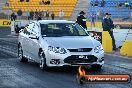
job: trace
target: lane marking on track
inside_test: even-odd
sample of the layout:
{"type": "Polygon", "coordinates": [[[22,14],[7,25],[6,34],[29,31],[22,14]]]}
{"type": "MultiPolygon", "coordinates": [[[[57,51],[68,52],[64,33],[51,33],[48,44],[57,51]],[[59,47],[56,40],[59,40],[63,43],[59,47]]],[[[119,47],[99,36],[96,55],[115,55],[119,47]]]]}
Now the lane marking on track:
{"type": "Polygon", "coordinates": [[[131,57],[126,57],[113,54],[111,54],[105,53],[105,55],[113,56],[123,58],[128,59],[132,59],[131,57]]]}
{"type": "Polygon", "coordinates": [[[8,35],[6,36],[12,37],[16,37],[17,38],[19,36],[15,35],[8,35]]]}

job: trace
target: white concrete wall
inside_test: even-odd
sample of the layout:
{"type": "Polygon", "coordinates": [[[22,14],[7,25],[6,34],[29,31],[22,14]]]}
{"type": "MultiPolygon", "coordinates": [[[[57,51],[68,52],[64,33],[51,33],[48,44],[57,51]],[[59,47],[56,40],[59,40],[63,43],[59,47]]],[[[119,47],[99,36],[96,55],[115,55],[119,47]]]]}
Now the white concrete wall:
{"type": "Polygon", "coordinates": [[[132,29],[120,29],[118,30],[114,30],[114,35],[116,43],[116,45],[117,47],[122,46],[123,42],[126,40],[132,40],[132,29]]]}

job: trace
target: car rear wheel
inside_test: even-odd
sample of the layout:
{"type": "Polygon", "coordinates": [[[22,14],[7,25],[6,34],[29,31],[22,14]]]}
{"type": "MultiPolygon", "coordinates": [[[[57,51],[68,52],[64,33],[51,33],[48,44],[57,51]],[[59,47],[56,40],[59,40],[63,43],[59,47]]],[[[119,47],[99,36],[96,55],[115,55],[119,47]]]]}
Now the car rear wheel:
{"type": "Polygon", "coordinates": [[[22,62],[28,62],[28,59],[23,57],[23,52],[22,47],[19,43],[18,48],[18,57],[21,63],[22,62]]]}
{"type": "Polygon", "coordinates": [[[42,70],[47,70],[48,67],[47,67],[45,55],[43,51],[40,51],[39,56],[40,57],[40,61],[39,65],[42,70]]]}

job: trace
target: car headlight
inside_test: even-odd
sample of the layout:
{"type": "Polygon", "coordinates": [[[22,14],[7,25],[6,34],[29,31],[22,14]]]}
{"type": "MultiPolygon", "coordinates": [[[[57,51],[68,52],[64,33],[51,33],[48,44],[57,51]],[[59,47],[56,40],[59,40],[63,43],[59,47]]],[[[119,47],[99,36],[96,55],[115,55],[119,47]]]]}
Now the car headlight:
{"type": "Polygon", "coordinates": [[[56,53],[65,54],[66,52],[67,51],[63,48],[50,46],[49,45],[48,50],[53,52],[56,53]]]}
{"type": "Polygon", "coordinates": [[[94,52],[97,53],[98,53],[103,50],[103,48],[101,44],[100,46],[96,46],[94,49],[94,52]]]}

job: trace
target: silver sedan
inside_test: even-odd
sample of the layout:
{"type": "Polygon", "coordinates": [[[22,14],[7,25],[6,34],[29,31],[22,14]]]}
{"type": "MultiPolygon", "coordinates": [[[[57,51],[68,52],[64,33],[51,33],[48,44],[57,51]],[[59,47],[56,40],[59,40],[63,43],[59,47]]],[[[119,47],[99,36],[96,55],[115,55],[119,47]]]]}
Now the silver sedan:
{"type": "Polygon", "coordinates": [[[101,43],[98,41],[89,36],[89,35],[86,30],[82,28],[79,24],[76,23],[71,21],[61,20],[43,20],[39,21],[34,21],[25,26],[25,28],[21,30],[20,35],[19,33],[18,51],[18,55],[21,62],[26,62],[30,59],[33,60],[38,63],[41,69],[47,69],[47,67],[52,67],[57,66],[55,67],[66,66],[79,66],[81,65],[88,66],[88,65],[99,68],[100,69],[104,63],[104,58],[103,60],[104,54],[104,52],[101,43]]]}

